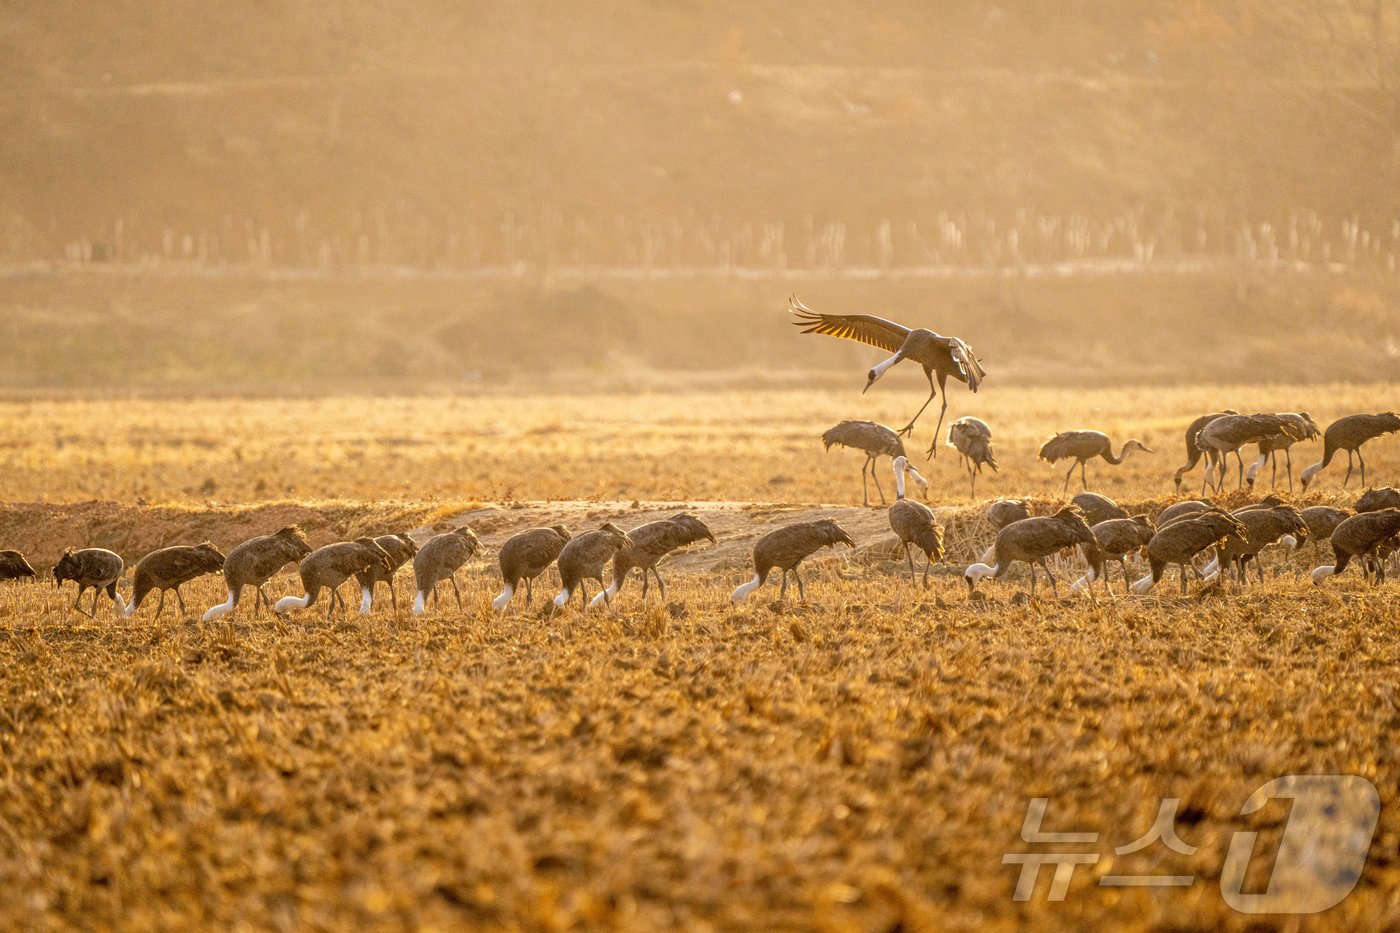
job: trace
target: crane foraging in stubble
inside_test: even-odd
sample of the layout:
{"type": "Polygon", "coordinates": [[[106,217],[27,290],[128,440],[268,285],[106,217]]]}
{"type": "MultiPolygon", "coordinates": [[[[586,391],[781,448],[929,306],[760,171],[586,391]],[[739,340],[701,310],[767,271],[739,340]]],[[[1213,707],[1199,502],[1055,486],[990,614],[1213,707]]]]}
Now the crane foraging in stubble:
{"type": "Polygon", "coordinates": [[[1207,424],[1226,415],[1235,415],[1239,413],[1231,408],[1225,410],[1200,416],[1191,422],[1185,432],[1186,462],[1176,470],[1174,477],[1175,490],[1180,493],[1182,482],[1184,475],[1194,469],[1204,455],[1207,459],[1205,468],[1207,477],[1217,461],[1214,450],[1204,451],[1197,445],[1198,436],[1207,424]]]}
{"type": "Polygon", "coordinates": [[[1346,450],[1348,454],[1348,468],[1342,486],[1347,485],[1353,469],[1353,453],[1360,464],[1361,472],[1360,483],[1365,486],[1365,463],[1360,450],[1361,446],[1371,439],[1400,430],[1400,416],[1393,412],[1372,414],[1356,414],[1342,417],[1328,426],[1323,435],[1324,450],[1322,460],[1304,469],[1300,476],[1302,486],[1305,491],[1314,477],[1329,465],[1337,451],[1346,450]]]}
{"type": "Polygon", "coordinates": [[[1273,507],[1244,509],[1232,513],[1245,529],[1245,535],[1231,535],[1217,547],[1217,556],[1203,569],[1207,582],[1217,575],[1225,576],[1232,565],[1236,567],[1238,581],[1242,585],[1247,582],[1247,566],[1253,561],[1261,584],[1265,582],[1261,563],[1257,558],[1263,548],[1278,542],[1292,549],[1298,548],[1309,536],[1309,527],[1298,510],[1286,505],[1278,505],[1273,507]]]}
{"type": "Polygon", "coordinates": [[[270,535],[258,536],[241,543],[228,552],[223,565],[223,573],[228,591],[228,600],[207,610],[201,618],[205,623],[233,611],[245,586],[255,586],[255,618],[259,613],[260,607],[265,604],[271,610],[272,604],[263,588],[269,579],[286,564],[299,561],[313,551],[303,531],[295,525],[289,525],[270,535]]]}
{"type": "Polygon", "coordinates": [[[287,596],[278,600],[274,607],[276,613],[283,614],[293,609],[309,607],[316,601],[322,589],[331,591],[326,616],[330,617],[336,605],[346,608],[337,588],[351,577],[373,564],[378,564],[388,570],[391,564],[390,556],[372,538],[365,536],[349,541],[333,543],[313,551],[301,561],[298,569],[305,595],[301,597],[287,596]]]}
{"type": "Polygon", "coordinates": [[[1084,514],[1086,522],[1092,527],[1108,520],[1128,518],[1129,514],[1112,499],[1097,493],[1084,491],[1071,498],[1071,504],[1077,506],[1084,514]]]}
{"type": "MultiPolygon", "coordinates": [[[[605,566],[620,551],[631,546],[633,542],[629,535],[612,522],[607,522],[598,529],[578,535],[565,544],[558,557],[558,565],[562,588],[552,603],[556,609],[565,607],[576,588],[580,593],[581,601],[587,607],[586,579],[594,579],[603,587],[602,577],[605,566]]],[[[604,589],[605,602],[611,607],[611,602],[604,589]]]]}
{"type": "Polygon", "coordinates": [[[523,579],[527,588],[525,604],[528,608],[532,595],[533,580],[545,571],[557,558],[572,536],[564,525],[528,529],[515,534],[503,544],[499,552],[499,565],[504,585],[503,591],[492,601],[493,609],[504,612],[523,579]]]}
{"type": "Polygon", "coordinates": [[[78,593],[73,607],[91,618],[95,618],[99,593],[105,590],[114,603],[119,613],[125,613],[125,603],[117,592],[116,585],[123,573],[125,565],[123,559],[112,551],[101,548],[89,548],[81,549],[67,548],[51,572],[57,586],[68,580],[72,580],[78,585],[78,593]],[[81,607],[80,602],[82,595],[88,587],[94,589],[93,608],[90,613],[81,607]]]}
{"type": "MultiPolygon", "coordinates": [[[[1215,451],[1217,473],[1213,485],[1217,491],[1222,489],[1229,456],[1232,452],[1238,461],[1239,488],[1244,488],[1244,465],[1239,450],[1250,443],[1261,443],[1285,436],[1294,441],[1302,439],[1307,431],[1287,417],[1272,413],[1226,415],[1211,421],[1199,433],[1196,444],[1204,452],[1215,451]]],[[[1205,479],[1210,481],[1210,470],[1208,465],[1205,479]]],[[[1202,494],[1206,488],[1203,480],[1202,494]]]]}
{"type": "MultiPolygon", "coordinates": [[[[867,471],[870,479],[874,479],[882,505],[886,500],[875,469],[876,460],[882,455],[893,458],[906,456],[903,442],[893,429],[873,421],[846,420],[825,431],[821,438],[827,452],[834,444],[866,452],[867,458],[862,468],[863,505],[869,507],[867,471]]],[[[916,470],[909,468],[918,484],[926,492],[928,483],[916,470]]]]}
{"type": "Polygon", "coordinates": [[[1085,546],[1081,549],[1089,566],[1088,572],[1072,585],[1072,589],[1077,591],[1103,576],[1105,589],[1112,597],[1112,587],[1105,568],[1109,561],[1117,561],[1123,574],[1125,593],[1130,592],[1130,583],[1126,562],[1128,556],[1146,547],[1155,533],[1155,526],[1145,514],[1130,517],[1108,519],[1091,525],[1095,543],[1093,547],[1085,546]]]}
{"type": "Polygon", "coordinates": [[[360,613],[364,615],[371,614],[375,590],[379,582],[383,582],[389,587],[392,608],[396,615],[398,611],[396,593],[394,585],[394,576],[401,567],[415,556],[419,548],[408,534],[387,534],[375,537],[375,542],[389,555],[391,567],[386,569],[383,565],[375,563],[356,574],[357,581],[361,585],[362,597],[360,613]]]}
{"type": "Polygon", "coordinates": [[[7,549],[0,551],[0,582],[22,578],[36,578],[36,573],[23,554],[19,550],[7,549]]]}
{"type": "Polygon", "coordinates": [[[1083,488],[1087,490],[1087,480],[1085,474],[1085,462],[1099,456],[1112,465],[1118,465],[1124,462],[1133,451],[1155,453],[1135,438],[1125,441],[1117,455],[1113,454],[1111,441],[1105,433],[1092,430],[1075,430],[1057,434],[1045,443],[1039,454],[1039,459],[1053,464],[1063,459],[1071,459],[1075,461],[1066,475],[1064,486],[1065,492],[1076,465],[1080,469],[1083,488]]]}
{"type": "Polygon", "coordinates": [[[991,467],[994,472],[1000,472],[991,448],[991,430],[985,421],[971,416],[965,416],[954,421],[950,426],[947,444],[957,450],[964,461],[968,470],[971,486],[970,495],[975,499],[975,480],[984,464],[991,467]]]}
{"type": "Polygon", "coordinates": [[[1076,545],[1095,547],[1095,538],[1080,509],[1072,505],[1061,509],[1051,516],[1027,518],[1012,523],[999,531],[992,549],[992,563],[974,563],[965,570],[964,578],[972,595],[978,582],[989,575],[996,579],[1004,575],[1017,560],[1027,563],[1031,571],[1030,596],[1035,596],[1035,566],[1039,564],[1050,580],[1053,593],[1058,596],[1057,583],[1045,559],[1051,555],[1076,545]]]}
{"type": "Polygon", "coordinates": [[[896,433],[907,435],[929,404],[941,391],[943,398],[939,419],[927,456],[936,457],[938,436],[947,407],[946,381],[950,376],[967,384],[972,393],[977,391],[985,374],[970,345],[955,337],[945,337],[925,328],[914,329],[871,315],[838,315],[816,313],[790,295],[789,311],[799,318],[794,324],[805,329],[801,333],[816,333],[858,341],[891,352],[892,356],[872,367],[867,375],[866,391],[893,366],[908,358],[922,365],[930,386],[930,396],[908,424],[896,433]]]}
{"type": "Polygon", "coordinates": [[[167,589],[174,589],[181,615],[187,611],[179,587],[200,576],[221,572],[225,563],[225,556],[209,541],[196,546],[173,546],[151,552],[138,561],[134,571],[134,587],[132,600],[125,608],[124,615],[128,617],[135,613],[146,596],[153,588],[161,591],[155,618],[161,616],[167,589]]]}
{"type": "Polygon", "coordinates": [[[731,596],[731,603],[737,605],[765,583],[772,569],[781,569],[783,574],[779,597],[780,603],[785,595],[788,572],[792,573],[797,580],[800,598],[805,601],[803,581],[797,568],[802,561],[822,547],[844,544],[853,549],[855,545],[848,533],[832,519],[822,519],[817,521],[798,523],[782,527],[763,536],[754,544],[753,559],[755,574],[753,579],[737,587],[731,596]]]}
{"type": "Polygon", "coordinates": [[[1400,509],[1383,509],[1378,511],[1360,513],[1343,520],[1332,533],[1330,540],[1335,556],[1335,564],[1316,567],[1311,574],[1312,583],[1319,585],[1330,576],[1342,573],[1353,559],[1361,558],[1364,575],[1368,564],[1375,568],[1374,583],[1378,585],[1385,580],[1384,561],[1378,558],[1380,550],[1393,548],[1400,533],[1400,509]]]}
{"type": "Polygon", "coordinates": [[[911,548],[918,547],[926,556],[926,565],[923,577],[923,585],[927,588],[929,571],[933,562],[941,560],[945,553],[943,537],[944,527],[935,523],[935,515],[928,506],[904,497],[902,474],[905,458],[898,458],[895,463],[899,479],[896,502],[889,508],[887,515],[890,526],[902,544],[911,574],[911,583],[916,580],[911,548]]]}
{"type": "Polygon", "coordinates": [[[602,602],[609,601],[618,595],[632,569],[640,569],[642,576],[642,598],[645,599],[648,589],[648,572],[655,577],[662,600],[666,599],[665,583],[655,567],[660,560],[677,548],[708,539],[712,543],[717,543],[712,531],[698,518],[687,513],[680,513],[668,519],[647,523],[626,533],[633,543],[616,553],[613,559],[613,582],[589,603],[590,609],[602,602]]]}
{"type": "Polygon", "coordinates": [[[1276,487],[1277,465],[1277,452],[1281,451],[1285,453],[1287,478],[1290,494],[1293,490],[1293,480],[1291,458],[1291,446],[1299,440],[1311,440],[1320,436],[1321,432],[1309,412],[1291,413],[1278,413],[1302,432],[1302,437],[1295,437],[1290,434],[1280,434],[1260,442],[1258,446],[1260,456],[1249,467],[1245,475],[1245,482],[1252,488],[1258,473],[1266,462],[1271,463],[1271,487],[1276,487]]]}
{"type": "Polygon", "coordinates": [[[1160,526],[1146,548],[1151,573],[1133,583],[1132,591],[1139,595],[1147,593],[1158,583],[1169,564],[1177,564],[1180,568],[1181,591],[1184,596],[1187,591],[1187,567],[1200,576],[1191,561],[1198,553],[1233,536],[1243,538],[1248,534],[1245,527],[1233,514],[1217,508],[1211,508],[1179,520],[1170,525],[1160,526]]]}
{"type": "Polygon", "coordinates": [[[451,582],[460,611],[464,608],[455,574],[480,548],[481,544],[473,529],[465,524],[451,531],[434,536],[417,551],[413,558],[416,595],[412,609],[413,615],[421,615],[425,612],[428,594],[432,594],[434,609],[438,606],[438,584],[445,579],[451,582]]]}

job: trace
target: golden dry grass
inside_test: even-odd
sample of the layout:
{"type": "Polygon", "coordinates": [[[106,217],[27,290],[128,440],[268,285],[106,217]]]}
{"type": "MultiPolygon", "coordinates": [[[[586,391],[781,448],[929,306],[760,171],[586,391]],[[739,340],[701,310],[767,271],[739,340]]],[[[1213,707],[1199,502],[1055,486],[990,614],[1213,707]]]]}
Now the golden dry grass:
{"type": "MultiPolygon", "coordinates": [[[[534,608],[497,618],[487,603],[499,586],[490,552],[467,568],[467,611],[323,619],[320,607],[284,618],[200,625],[196,613],[223,597],[218,578],[188,586],[189,618],[82,618],[65,609],[73,594],[42,583],[0,587],[0,877],[0,924],[8,928],[765,928],[862,930],[1048,927],[1252,929],[1219,895],[1221,863],[1233,831],[1260,830],[1259,852],[1272,852],[1285,825],[1281,809],[1238,815],[1251,791],[1281,773],[1361,773],[1382,791],[1382,814],[1360,885],[1340,906],[1301,927],[1354,929],[1400,922],[1400,856],[1396,596],[1348,574],[1319,589],[1292,574],[1311,560],[1271,561],[1268,586],[1179,598],[1173,576],[1149,599],[1023,599],[1020,571],[969,603],[957,566],[939,568],[928,590],[916,589],[876,547],[817,559],[806,569],[809,603],[776,606],[774,583],[736,612],[726,598],[746,571],[719,548],[698,573],[688,558],[668,575],[668,605],[630,585],[613,613],[539,612],[555,584],[542,577],[534,608]],[[1012,902],[1021,821],[1030,797],[1051,796],[1053,828],[1100,831],[1098,874],[1190,873],[1200,879],[1188,890],[1105,889],[1081,868],[1064,903],[1012,902]],[[1111,849],[1142,836],[1163,796],[1182,798],[1178,831],[1198,852],[1182,857],[1159,847],[1114,859],[1111,849]]],[[[134,542],[141,523],[231,546],[253,524],[293,517],[312,525],[318,542],[376,526],[433,525],[477,500],[597,497],[598,502],[508,503],[482,522],[490,541],[550,510],[574,510],[579,525],[629,513],[628,498],[858,503],[858,453],[822,454],[815,435],[842,411],[897,423],[917,394],[906,383],[874,390],[651,395],[620,405],[605,397],[7,404],[0,426],[13,468],[3,476],[6,547],[41,527],[48,547],[67,516],[77,545],[104,534],[134,542]]],[[[1386,387],[958,394],[951,410],[991,420],[1005,468],[985,494],[1028,493],[1052,503],[1063,475],[1033,462],[1036,443],[1054,427],[1094,426],[1138,435],[1164,452],[1116,469],[1100,465],[1096,486],[1127,503],[1165,500],[1187,418],[1210,407],[1309,408],[1324,422],[1351,409],[1386,409],[1386,387]]],[[[953,559],[964,562],[986,540],[953,459],[939,455],[931,498],[958,527],[953,559]]],[[[1382,439],[1370,451],[1376,481],[1393,479],[1400,440],[1382,439]]],[[[723,522],[773,523],[784,515],[771,507],[737,506],[723,522]]],[[[1341,501],[1335,466],[1311,498],[1341,501]]],[[[876,537],[883,516],[861,517],[861,545],[876,537]]],[[[273,581],[274,595],[297,590],[287,573],[273,581]]]]}
{"type": "MultiPolygon", "coordinates": [[[[898,428],[916,411],[928,391],[921,374],[906,363],[866,394],[858,367],[835,387],[782,390],[635,393],[585,391],[544,395],[233,400],[0,401],[0,449],[6,452],[0,483],[0,500],[68,502],[97,498],[156,503],[250,502],[292,499],[408,500],[416,502],[529,499],[674,499],[859,503],[861,454],[837,448],[824,454],[820,433],[843,418],[874,419],[898,428]]],[[[1241,411],[1309,410],[1321,426],[1355,411],[1384,411],[1396,406],[1392,385],[1158,387],[1094,391],[991,387],[977,395],[950,386],[952,397],[935,463],[923,460],[938,415],[935,402],[908,442],[911,458],[930,478],[933,503],[968,502],[966,479],[952,451],[943,446],[948,422],[962,414],[978,415],[990,423],[1001,471],[979,479],[978,498],[1060,494],[1065,473],[1035,460],[1040,444],[1058,429],[1091,428],[1107,431],[1118,445],[1132,434],[1158,451],[1115,468],[1098,461],[1089,466],[1090,486],[1114,497],[1154,497],[1171,493],[1171,475],[1184,458],[1182,431],[1195,415],[1229,406],[1241,411]]],[[[1373,441],[1365,450],[1372,480],[1386,483],[1400,474],[1400,438],[1373,441]]],[[[1315,490],[1339,493],[1345,462],[1320,475],[1315,490]]],[[[1320,456],[1320,441],[1297,446],[1295,472],[1320,456]]],[[[881,482],[892,491],[888,460],[881,460],[881,482]]],[[[1191,475],[1199,491],[1200,468],[1191,475]]]]}

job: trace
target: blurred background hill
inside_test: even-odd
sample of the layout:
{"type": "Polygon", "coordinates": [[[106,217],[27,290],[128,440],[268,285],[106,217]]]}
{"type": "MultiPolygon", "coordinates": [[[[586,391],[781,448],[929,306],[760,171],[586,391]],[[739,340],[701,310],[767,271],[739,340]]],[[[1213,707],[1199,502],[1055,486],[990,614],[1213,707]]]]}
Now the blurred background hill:
{"type": "Polygon", "coordinates": [[[270,392],[456,388],[537,378],[651,381],[848,377],[874,355],[859,346],[796,336],[782,313],[790,291],[818,310],[870,311],[971,339],[996,380],[1039,383],[1394,379],[1400,314],[1400,6],[1378,0],[1068,3],[700,3],[229,2],[220,4],[117,1],[12,4],[0,31],[0,387],[10,391],[270,392]]]}

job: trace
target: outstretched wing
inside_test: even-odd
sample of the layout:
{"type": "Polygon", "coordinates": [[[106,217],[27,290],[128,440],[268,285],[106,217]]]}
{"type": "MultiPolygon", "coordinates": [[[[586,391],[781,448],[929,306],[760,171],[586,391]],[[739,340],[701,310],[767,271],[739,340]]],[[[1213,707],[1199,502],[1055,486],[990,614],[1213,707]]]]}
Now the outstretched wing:
{"type": "Polygon", "coordinates": [[[790,296],[789,311],[799,319],[793,325],[806,328],[801,333],[814,333],[854,340],[883,349],[892,353],[898,351],[903,345],[910,332],[910,328],[870,315],[833,315],[813,312],[794,297],[790,296]]]}
{"type": "Polygon", "coordinates": [[[985,373],[979,362],[975,356],[971,347],[960,339],[952,336],[949,340],[949,349],[953,359],[966,379],[970,391],[976,392],[985,373]]]}

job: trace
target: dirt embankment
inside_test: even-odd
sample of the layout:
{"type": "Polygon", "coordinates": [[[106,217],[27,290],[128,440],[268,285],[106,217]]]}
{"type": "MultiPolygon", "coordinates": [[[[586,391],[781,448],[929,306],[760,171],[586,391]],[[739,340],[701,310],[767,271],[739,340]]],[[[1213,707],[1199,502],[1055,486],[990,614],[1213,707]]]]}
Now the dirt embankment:
{"type": "MultiPolygon", "coordinates": [[[[724,572],[748,567],[755,540],[781,525],[830,517],[840,523],[858,543],[853,556],[841,549],[832,556],[870,560],[901,559],[884,507],[718,501],[672,502],[547,500],[503,503],[388,503],[348,502],[272,503],[252,506],[150,507],[99,501],[62,505],[19,503],[0,508],[0,547],[21,549],[37,569],[51,566],[66,547],[107,547],[122,555],[130,565],[154,548],[210,540],[225,551],[243,541],[293,523],[303,527],[314,547],[360,535],[408,532],[421,543],[433,535],[469,523],[491,555],[511,536],[527,528],[562,524],[576,534],[612,521],[627,530],[686,510],[703,519],[718,541],[693,545],[669,556],[666,566],[681,573],[724,572]]],[[[977,560],[996,535],[985,517],[985,503],[956,507],[934,508],[936,520],[945,527],[946,560],[952,565],[977,560]]],[[[1120,503],[1128,512],[1154,515],[1172,499],[1120,503]]],[[[1028,499],[1032,514],[1049,515],[1065,503],[1058,499],[1028,499]]],[[[1226,494],[1219,503],[1232,509],[1249,500],[1246,494],[1226,494]]]]}
{"type": "Polygon", "coordinates": [[[176,544],[194,544],[208,539],[225,550],[251,537],[273,532],[287,524],[301,525],[314,546],[363,534],[411,529],[433,519],[440,508],[425,505],[352,503],[273,503],[252,506],[160,507],[128,505],[105,500],[70,504],[12,503],[0,508],[0,546],[21,549],[37,569],[51,567],[66,547],[106,547],[122,555],[130,564],[151,550],[176,544]]]}

